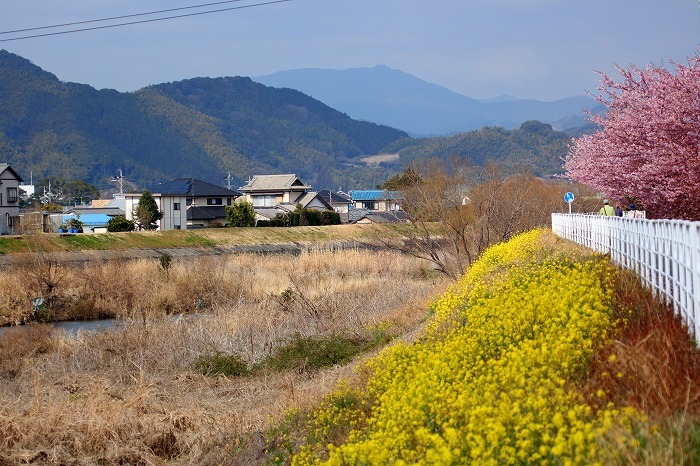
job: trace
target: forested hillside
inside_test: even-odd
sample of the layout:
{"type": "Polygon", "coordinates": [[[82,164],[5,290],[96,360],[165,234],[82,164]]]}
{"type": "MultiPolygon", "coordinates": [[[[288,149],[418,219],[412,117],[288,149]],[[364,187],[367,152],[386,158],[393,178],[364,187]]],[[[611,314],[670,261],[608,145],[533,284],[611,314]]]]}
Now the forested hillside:
{"type": "Polygon", "coordinates": [[[413,139],[401,130],[353,119],[296,90],[271,88],[245,77],[199,78],[153,85],[132,93],[122,93],[109,89],[98,90],[86,85],[64,82],[23,58],[0,50],[0,161],[10,163],[27,181],[31,172],[35,181],[45,179],[83,180],[103,191],[117,187],[108,181],[122,170],[130,189],[139,189],[178,177],[196,177],[222,186],[229,171],[237,187],[253,174],[295,173],[315,188],[371,189],[418,159],[456,156],[470,158],[476,165],[495,159],[509,172],[528,171],[540,176],[561,172],[561,159],[566,154],[569,136],[537,121],[528,121],[515,130],[491,127],[447,137],[413,139]],[[363,163],[363,157],[384,153],[400,154],[398,158],[378,164],[363,163]]]}
{"type": "Polygon", "coordinates": [[[25,59],[5,51],[0,52],[0,149],[3,159],[25,176],[31,171],[36,179],[48,177],[86,180],[101,189],[110,188],[108,180],[122,168],[127,179],[136,188],[177,177],[192,176],[220,184],[228,171],[238,183],[256,173],[294,172],[310,183],[330,187],[340,183],[371,184],[386,177],[386,170],[381,168],[345,169],[351,158],[378,152],[385,145],[407,135],[402,131],[366,122],[358,122],[297,91],[272,89],[245,78],[201,78],[149,87],[134,93],[122,93],[112,90],[96,90],[89,86],[63,82],[25,59]]]}
{"type": "Polygon", "coordinates": [[[498,127],[488,127],[447,137],[438,137],[418,139],[407,139],[398,141],[387,149],[400,154],[399,160],[386,164],[390,168],[399,169],[398,165],[410,164],[428,154],[432,157],[449,158],[454,156],[468,158],[476,165],[482,165],[489,161],[498,162],[503,168],[505,173],[531,173],[537,176],[543,176],[562,173],[561,159],[566,153],[571,138],[568,134],[553,130],[551,125],[535,121],[526,121],[518,129],[508,130],[498,127]]]}

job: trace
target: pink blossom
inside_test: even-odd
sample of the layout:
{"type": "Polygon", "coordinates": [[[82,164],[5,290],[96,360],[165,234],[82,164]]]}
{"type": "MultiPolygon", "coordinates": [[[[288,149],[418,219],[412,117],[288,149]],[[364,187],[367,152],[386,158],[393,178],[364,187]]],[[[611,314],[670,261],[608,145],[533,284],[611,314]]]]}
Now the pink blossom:
{"type": "Polygon", "coordinates": [[[700,55],[696,54],[686,66],[674,62],[675,74],[666,69],[651,65],[643,70],[633,66],[625,69],[617,67],[621,80],[617,82],[602,72],[597,100],[608,108],[604,115],[590,115],[590,120],[603,128],[595,133],[575,139],[564,161],[566,176],[602,191],[610,198],[620,201],[633,199],[646,209],[648,218],[673,218],[700,220],[700,104],[700,55]]]}

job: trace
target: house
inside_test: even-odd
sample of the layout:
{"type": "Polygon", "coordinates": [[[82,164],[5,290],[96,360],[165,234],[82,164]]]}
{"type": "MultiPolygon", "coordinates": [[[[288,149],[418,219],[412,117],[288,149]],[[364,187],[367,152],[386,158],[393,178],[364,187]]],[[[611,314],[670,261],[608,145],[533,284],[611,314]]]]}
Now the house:
{"type": "Polygon", "coordinates": [[[256,212],[256,220],[272,220],[279,214],[283,214],[294,211],[298,203],[303,208],[321,210],[333,210],[331,204],[321,197],[318,192],[311,191],[311,186],[304,183],[294,174],[285,174],[281,175],[256,175],[238,190],[243,194],[237,201],[251,202],[256,212]]]}
{"type": "Polygon", "coordinates": [[[375,211],[360,209],[355,209],[356,213],[362,212],[361,215],[351,221],[352,223],[361,224],[374,224],[397,223],[408,223],[410,220],[406,212],[400,210],[392,211],[375,211]]]}
{"type": "Polygon", "coordinates": [[[365,209],[373,211],[394,211],[401,210],[399,202],[401,199],[401,194],[399,191],[379,190],[353,190],[349,193],[353,203],[353,208],[360,209],[365,209]]]}
{"type": "MultiPolygon", "coordinates": [[[[159,208],[163,213],[163,217],[159,222],[159,230],[188,229],[207,227],[216,224],[227,225],[226,206],[231,206],[237,197],[242,196],[239,192],[193,178],[180,178],[157,186],[151,192],[159,208]]],[[[126,219],[132,220],[142,193],[124,193],[126,219]]]]}
{"type": "Polygon", "coordinates": [[[243,186],[238,188],[242,196],[238,201],[244,201],[252,203],[254,208],[267,208],[274,207],[281,204],[288,204],[295,205],[301,197],[311,190],[312,186],[304,184],[295,174],[284,174],[280,175],[256,175],[243,186]]]}
{"type": "Polygon", "coordinates": [[[328,203],[335,212],[339,213],[342,222],[345,223],[349,222],[349,210],[354,205],[350,195],[342,192],[335,192],[328,190],[322,190],[317,193],[322,199],[328,203]]]}
{"type": "Polygon", "coordinates": [[[19,215],[19,187],[23,180],[7,163],[0,163],[0,235],[13,234],[18,234],[20,226],[19,215]]]}
{"type": "Polygon", "coordinates": [[[299,204],[302,208],[329,211],[333,210],[331,206],[316,192],[309,192],[299,198],[298,198],[294,204],[290,203],[282,203],[272,207],[259,207],[255,208],[255,216],[256,222],[259,220],[273,220],[279,215],[283,215],[287,213],[293,212],[299,204]]]}

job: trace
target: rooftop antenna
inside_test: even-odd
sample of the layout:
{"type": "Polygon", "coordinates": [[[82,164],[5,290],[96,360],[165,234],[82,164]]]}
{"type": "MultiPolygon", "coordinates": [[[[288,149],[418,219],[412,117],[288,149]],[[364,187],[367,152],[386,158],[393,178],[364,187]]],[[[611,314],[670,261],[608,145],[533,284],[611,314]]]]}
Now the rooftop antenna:
{"type": "Polygon", "coordinates": [[[112,177],[110,181],[118,182],[119,186],[119,194],[117,194],[112,195],[116,198],[122,198],[123,196],[123,182],[124,178],[121,169],[119,169],[119,175],[114,177],[112,177]]]}
{"type": "Polygon", "coordinates": [[[192,199],[191,197],[191,202],[190,206],[192,207],[196,207],[194,184],[194,178],[190,178],[191,188],[191,193],[192,199]]]}

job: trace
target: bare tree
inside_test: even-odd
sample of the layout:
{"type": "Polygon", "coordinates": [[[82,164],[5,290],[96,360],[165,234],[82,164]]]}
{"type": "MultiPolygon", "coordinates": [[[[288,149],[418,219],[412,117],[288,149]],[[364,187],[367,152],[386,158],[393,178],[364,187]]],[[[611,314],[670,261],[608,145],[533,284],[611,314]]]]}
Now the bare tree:
{"type": "Polygon", "coordinates": [[[404,252],[431,261],[439,272],[457,280],[488,246],[508,239],[517,233],[549,224],[552,212],[560,210],[562,202],[559,198],[561,187],[530,175],[519,175],[504,177],[496,164],[479,167],[468,164],[464,159],[454,159],[448,162],[432,160],[411,168],[419,177],[403,188],[402,207],[409,213],[410,223],[398,227],[404,239],[400,245],[392,242],[392,246],[404,252]]]}

